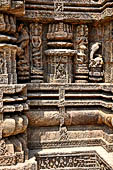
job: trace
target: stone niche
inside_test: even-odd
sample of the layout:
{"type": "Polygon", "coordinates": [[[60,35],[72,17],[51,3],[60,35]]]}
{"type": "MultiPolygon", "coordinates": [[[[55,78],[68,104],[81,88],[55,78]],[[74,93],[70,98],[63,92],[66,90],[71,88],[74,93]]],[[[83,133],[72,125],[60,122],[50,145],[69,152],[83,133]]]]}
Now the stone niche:
{"type": "Polygon", "coordinates": [[[0,0],[0,170],[67,170],[113,170],[113,77],[113,12],[113,2],[110,0],[74,0],[70,1],[56,0],[0,0]]]}

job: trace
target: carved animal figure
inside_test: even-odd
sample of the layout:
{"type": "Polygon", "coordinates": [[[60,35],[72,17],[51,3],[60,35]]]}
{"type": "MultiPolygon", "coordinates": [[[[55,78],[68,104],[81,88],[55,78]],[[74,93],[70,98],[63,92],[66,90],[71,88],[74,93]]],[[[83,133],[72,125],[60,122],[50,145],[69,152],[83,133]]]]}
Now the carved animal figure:
{"type": "Polygon", "coordinates": [[[90,60],[94,59],[94,56],[98,49],[100,48],[101,44],[100,42],[97,42],[93,44],[91,48],[90,59],[90,60]]]}
{"type": "Polygon", "coordinates": [[[91,62],[89,66],[92,67],[100,67],[104,64],[103,63],[102,55],[98,54],[96,55],[97,57],[95,59],[91,60],[91,62]]]}

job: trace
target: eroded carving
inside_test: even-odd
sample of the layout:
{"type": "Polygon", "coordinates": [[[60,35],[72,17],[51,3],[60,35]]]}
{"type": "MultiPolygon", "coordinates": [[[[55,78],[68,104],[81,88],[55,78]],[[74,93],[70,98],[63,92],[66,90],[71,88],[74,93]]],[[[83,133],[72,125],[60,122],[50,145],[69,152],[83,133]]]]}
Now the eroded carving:
{"type": "Polygon", "coordinates": [[[30,27],[31,32],[30,33],[31,40],[32,56],[31,71],[32,78],[31,78],[32,80],[30,81],[35,82],[43,82],[43,70],[42,55],[42,24],[41,24],[35,23],[37,24],[31,24],[30,27]]]}
{"type": "Polygon", "coordinates": [[[19,53],[18,54],[19,60],[17,64],[18,68],[17,66],[18,70],[18,79],[21,81],[29,81],[29,68],[30,70],[29,65],[30,64],[29,61],[30,61],[29,56],[29,38],[28,29],[24,24],[20,24],[18,28],[18,33],[17,37],[18,37],[17,43],[21,49],[19,53]]]}
{"type": "Polygon", "coordinates": [[[88,26],[86,25],[79,25],[78,27],[77,25],[76,32],[76,47],[75,47],[77,50],[78,51],[76,57],[74,61],[75,62],[74,66],[75,74],[75,82],[79,82],[77,83],[84,82],[88,82],[88,71],[89,73],[88,66],[88,26]]]}
{"type": "Polygon", "coordinates": [[[112,2],[104,0],[80,0],[65,1],[61,0],[50,1],[48,0],[43,1],[27,0],[1,0],[0,3],[0,169],[4,170],[7,169],[14,170],[21,169],[31,170],[50,169],[84,169],[112,170],[113,164],[113,134],[112,130],[113,126],[113,87],[112,83],[113,79],[112,59],[113,47],[112,38],[113,26],[112,17],[113,15],[112,2]],[[35,156],[38,162],[28,159],[35,156]]]}
{"type": "Polygon", "coordinates": [[[104,73],[103,68],[104,63],[103,58],[101,54],[97,54],[97,52],[99,49],[101,45],[101,43],[97,42],[96,43],[92,45],[90,55],[90,61],[89,66],[90,68],[89,77],[90,75],[89,79],[94,82],[102,82],[103,80],[104,73]]]}
{"type": "Polygon", "coordinates": [[[60,22],[57,24],[49,24],[49,26],[47,36],[48,41],[47,45],[52,48],[55,47],[55,49],[49,49],[45,51],[46,56],[47,54],[48,66],[48,72],[49,76],[48,77],[48,82],[63,82],[72,82],[72,59],[76,53],[76,51],[71,49],[73,48],[72,39],[73,36],[72,31],[72,25],[63,23],[64,22],[60,22]],[[70,49],[66,49],[67,46],[70,49]],[[67,42],[68,41],[70,42],[67,42]]]}

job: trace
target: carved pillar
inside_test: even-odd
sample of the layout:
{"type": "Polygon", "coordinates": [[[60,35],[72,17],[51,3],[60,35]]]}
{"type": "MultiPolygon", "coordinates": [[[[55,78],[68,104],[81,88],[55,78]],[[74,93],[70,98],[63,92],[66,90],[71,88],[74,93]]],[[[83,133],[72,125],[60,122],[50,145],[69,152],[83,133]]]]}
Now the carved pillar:
{"type": "Polygon", "coordinates": [[[30,26],[30,33],[31,45],[30,43],[31,49],[31,82],[39,82],[39,83],[43,82],[43,70],[42,55],[42,24],[36,23],[32,24],[30,26]]]}
{"type": "Polygon", "coordinates": [[[3,92],[4,91],[0,90],[0,141],[2,139],[3,125],[3,99],[2,101],[3,97],[3,92]]]}
{"type": "Polygon", "coordinates": [[[29,49],[29,38],[28,27],[23,24],[20,24],[18,27],[18,33],[17,37],[18,37],[17,41],[17,45],[20,47],[20,51],[18,53],[17,71],[18,75],[18,81],[23,83],[24,82],[29,82],[30,76],[30,64],[29,49]]]}
{"type": "Polygon", "coordinates": [[[104,77],[105,83],[113,83],[113,31],[112,33],[113,29],[113,22],[108,22],[110,21],[106,22],[107,23],[103,24],[103,37],[104,37],[102,45],[102,53],[104,60],[104,71],[105,69],[104,73],[104,77]]]}
{"type": "Polygon", "coordinates": [[[16,66],[16,52],[18,51],[18,47],[13,45],[4,44],[0,44],[1,45],[0,48],[0,84],[16,84],[17,82],[16,66]]]}
{"type": "Polygon", "coordinates": [[[84,82],[88,82],[88,71],[89,73],[88,68],[88,26],[86,25],[78,25],[76,29],[76,35],[75,40],[76,38],[76,43],[75,43],[76,45],[75,50],[76,48],[78,52],[77,53],[76,57],[74,61],[75,79],[75,82],[79,82],[77,83],[84,82]]]}
{"type": "Polygon", "coordinates": [[[5,29],[5,27],[6,23],[5,25],[4,15],[2,14],[0,14],[0,31],[4,31],[5,29]]]}
{"type": "Polygon", "coordinates": [[[12,60],[12,72],[11,70],[13,77],[13,84],[16,84],[17,83],[17,79],[16,66],[16,50],[12,50],[11,52],[12,60]]]}
{"type": "Polygon", "coordinates": [[[7,64],[8,78],[8,82],[9,84],[13,84],[12,76],[11,71],[11,50],[8,48],[4,49],[6,50],[6,60],[7,64]]]}
{"type": "Polygon", "coordinates": [[[12,45],[16,42],[17,38],[15,37],[16,27],[16,20],[15,16],[11,15],[4,14],[0,14],[0,33],[1,31],[0,38],[0,84],[12,84],[17,83],[16,78],[17,80],[16,69],[16,54],[18,50],[18,47],[16,45],[12,45]]]}
{"type": "Polygon", "coordinates": [[[74,55],[75,57],[76,52],[75,50],[71,50],[73,49],[73,45],[72,41],[73,37],[72,29],[72,25],[63,23],[64,22],[58,22],[60,23],[49,24],[47,36],[48,42],[47,44],[50,49],[46,50],[45,53],[47,55],[48,61],[48,82],[56,82],[61,83],[59,82],[66,83],[71,83],[73,79],[72,72],[73,72],[72,67],[72,62],[74,55]]]}

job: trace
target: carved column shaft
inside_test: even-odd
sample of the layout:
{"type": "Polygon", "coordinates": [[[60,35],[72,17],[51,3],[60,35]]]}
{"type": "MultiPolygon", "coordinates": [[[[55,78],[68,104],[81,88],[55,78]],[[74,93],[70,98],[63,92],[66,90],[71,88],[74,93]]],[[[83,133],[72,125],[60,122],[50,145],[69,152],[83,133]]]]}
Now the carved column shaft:
{"type": "Polygon", "coordinates": [[[39,83],[43,82],[43,70],[42,55],[42,24],[36,23],[32,24],[30,26],[30,32],[31,30],[30,34],[31,44],[30,43],[31,47],[31,82],[39,82],[39,83]]]}
{"type": "Polygon", "coordinates": [[[88,68],[88,26],[86,25],[78,25],[76,29],[76,35],[75,40],[76,38],[76,42],[75,45],[76,43],[75,49],[77,49],[77,54],[74,61],[75,78],[75,82],[81,83],[84,82],[88,82],[88,71],[89,73],[88,68]]]}
{"type": "Polygon", "coordinates": [[[53,82],[64,83],[64,82],[71,83],[73,80],[73,76],[72,65],[73,57],[75,56],[76,52],[77,51],[73,50],[73,45],[72,40],[73,38],[72,25],[66,23],[61,22],[57,23],[49,24],[47,36],[48,42],[47,44],[49,49],[45,51],[45,53],[48,59],[48,82],[53,83],[53,82]]]}

